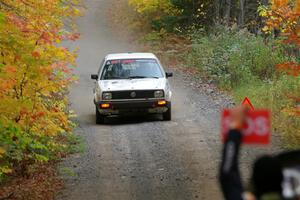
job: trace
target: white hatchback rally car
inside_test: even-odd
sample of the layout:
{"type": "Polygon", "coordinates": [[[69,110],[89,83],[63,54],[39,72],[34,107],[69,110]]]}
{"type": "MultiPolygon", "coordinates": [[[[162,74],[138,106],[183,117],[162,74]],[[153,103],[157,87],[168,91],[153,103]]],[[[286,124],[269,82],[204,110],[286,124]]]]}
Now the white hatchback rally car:
{"type": "Polygon", "coordinates": [[[92,74],[90,78],[96,80],[94,91],[94,101],[96,109],[96,123],[99,124],[104,123],[105,117],[109,116],[120,115],[143,114],[162,114],[164,120],[168,121],[171,120],[171,98],[172,94],[169,83],[168,78],[174,75],[171,73],[165,73],[157,57],[151,53],[123,53],[121,54],[110,54],[105,57],[99,69],[97,74],[92,74]]]}

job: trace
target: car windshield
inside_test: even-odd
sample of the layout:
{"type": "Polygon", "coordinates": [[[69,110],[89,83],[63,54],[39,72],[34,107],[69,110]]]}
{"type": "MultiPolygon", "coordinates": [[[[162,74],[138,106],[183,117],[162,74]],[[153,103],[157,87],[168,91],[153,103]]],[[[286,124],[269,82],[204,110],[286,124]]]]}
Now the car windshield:
{"type": "Polygon", "coordinates": [[[102,73],[101,79],[103,80],[124,79],[128,79],[149,78],[162,78],[163,74],[159,65],[155,59],[131,59],[129,60],[110,60],[106,62],[102,73]]]}

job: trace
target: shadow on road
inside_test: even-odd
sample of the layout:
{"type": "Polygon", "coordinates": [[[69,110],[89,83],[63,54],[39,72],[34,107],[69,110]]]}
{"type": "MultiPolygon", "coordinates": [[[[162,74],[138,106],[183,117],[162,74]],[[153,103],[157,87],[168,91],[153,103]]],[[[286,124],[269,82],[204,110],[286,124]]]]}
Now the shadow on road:
{"type": "Polygon", "coordinates": [[[112,125],[116,126],[118,125],[135,124],[145,123],[149,122],[162,121],[161,117],[158,115],[135,115],[133,116],[112,117],[109,117],[105,119],[105,123],[102,125],[112,125]]]}
{"type": "MultiPolygon", "coordinates": [[[[110,126],[127,125],[138,124],[147,123],[151,122],[162,121],[162,120],[161,116],[157,115],[134,115],[130,116],[121,116],[107,117],[105,120],[104,124],[98,125],[100,126],[110,126]]],[[[94,114],[90,114],[88,115],[82,116],[81,119],[74,120],[75,123],[79,124],[83,124],[88,125],[95,126],[97,125],[96,122],[95,116],[94,114]]]]}

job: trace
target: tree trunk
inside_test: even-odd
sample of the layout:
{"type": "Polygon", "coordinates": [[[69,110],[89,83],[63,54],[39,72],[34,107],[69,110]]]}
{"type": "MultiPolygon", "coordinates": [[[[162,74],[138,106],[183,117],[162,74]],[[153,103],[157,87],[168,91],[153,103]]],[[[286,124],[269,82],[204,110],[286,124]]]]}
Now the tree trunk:
{"type": "Polygon", "coordinates": [[[218,0],[214,0],[215,14],[215,22],[218,22],[220,19],[220,1],[218,0]]]}
{"type": "Polygon", "coordinates": [[[240,9],[239,18],[239,27],[242,27],[244,25],[245,21],[245,0],[240,0],[239,4],[240,2],[240,7],[239,11],[240,9]]]}
{"type": "Polygon", "coordinates": [[[230,21],[231,7],[231,0],[225,0],[225,17],[224,15],[225,22],[228,26],[230,21]]]}

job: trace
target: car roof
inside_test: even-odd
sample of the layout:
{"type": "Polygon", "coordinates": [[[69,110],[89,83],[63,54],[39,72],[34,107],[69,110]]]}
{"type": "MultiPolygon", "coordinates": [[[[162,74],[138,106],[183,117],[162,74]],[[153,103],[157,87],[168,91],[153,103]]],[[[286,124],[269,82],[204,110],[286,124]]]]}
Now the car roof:
{"type": "Polygon", "coordinates": [[[157,57],[152,53],[116,53],[112,54],[108,54],[105,58],[107,60],[125,59],[157,59],[157,57]]]}

